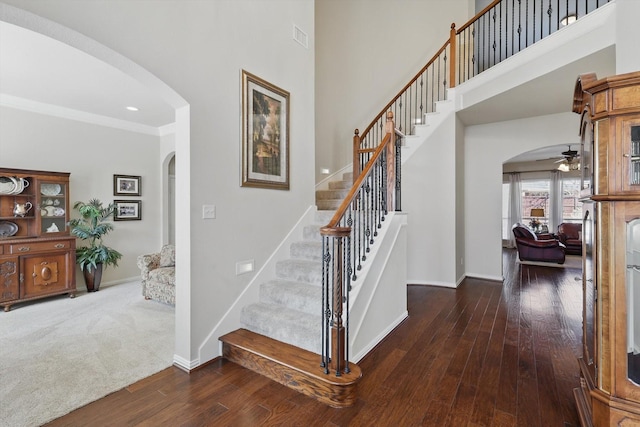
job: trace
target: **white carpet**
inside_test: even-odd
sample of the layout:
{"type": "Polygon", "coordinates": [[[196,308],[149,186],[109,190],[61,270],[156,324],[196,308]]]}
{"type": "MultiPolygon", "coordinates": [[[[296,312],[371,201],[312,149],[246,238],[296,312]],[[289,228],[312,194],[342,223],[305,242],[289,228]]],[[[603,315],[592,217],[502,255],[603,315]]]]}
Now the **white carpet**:
{"type": "Polygon", "coordinates": [[[575,255],[566,255],[564,264],[550,263],[545,262],[523,261],[517,259],[518,263],[526,265],[530,265],[550,267],[563,268],[582,269],[582,257],[575,255]]]}
{"type": "Polygon", "coordinates": [[[74,300],[65,295],[14,306],[9,313],[0,312],[0,427],[38,426],[172,365],[174,349],[174,307],[143,299],[139,281],[127,283],[101,287],[99,293],[80,292],[74,300]]]}

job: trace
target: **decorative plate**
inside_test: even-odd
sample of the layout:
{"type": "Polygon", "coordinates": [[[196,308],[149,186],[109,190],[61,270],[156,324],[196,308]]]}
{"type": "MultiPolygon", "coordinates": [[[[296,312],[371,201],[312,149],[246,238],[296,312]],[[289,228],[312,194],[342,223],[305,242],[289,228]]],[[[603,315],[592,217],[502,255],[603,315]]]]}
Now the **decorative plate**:
{"type": "Polygon", "coordinates": [[[18,226],[15,223],[7,221],[0,221],[0,237],[8,237],[12,236],[16,234],[18,230],[18,226]]]}
{"type": "Polygon", "coordinates": [[[0,176],[0,194],[11,194],[15,191],[17,184],[16,180],[11,177],[5,176],[0,176]]]}
{"type": "Polygon", "coordinates": [[[61,188],[60,184],[42,184],[40,190],[41,194],[47,196],[55,196],[59,194],[60,194],[61,188]]]}

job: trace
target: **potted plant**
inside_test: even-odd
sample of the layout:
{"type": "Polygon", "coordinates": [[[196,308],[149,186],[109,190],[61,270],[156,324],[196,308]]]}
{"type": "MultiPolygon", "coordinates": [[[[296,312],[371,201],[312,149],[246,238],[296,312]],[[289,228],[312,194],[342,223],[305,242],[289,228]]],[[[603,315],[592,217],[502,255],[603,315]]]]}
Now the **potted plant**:
{"type": "Polygon", "coordinates": [[[79,201],[74,204],[73,208],[78,211],[81,217],[70,221],[71,234],[88,243],[88,245],[76,248],[76,261],[84,275],[86,287],[89,292],[99,291],[103,267],[111,265],[115,267],[122,256],[120,252],[104,245],[101,239],[113,229],[113,225],[108,220],[113,214],[116,206],[112,203],[105,208],[99,199],[92,199],[87,203],[79,201]]]}

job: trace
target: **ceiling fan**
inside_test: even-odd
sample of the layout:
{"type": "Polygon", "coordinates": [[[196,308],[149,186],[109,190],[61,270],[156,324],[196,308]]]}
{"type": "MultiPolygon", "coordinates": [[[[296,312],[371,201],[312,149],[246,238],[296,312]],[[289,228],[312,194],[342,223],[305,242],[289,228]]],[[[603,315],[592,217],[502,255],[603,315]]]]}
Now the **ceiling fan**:
{"type": "Polygon", "coordinates": [[[580,170],[580,164],[578,160],[579,158],[579,154],[576,150],[572,150],[569,144],[569,149],[561,153],[563,157],[554,163],[560,163],[558,170],[565,172],[573,170],[580,170]]]}

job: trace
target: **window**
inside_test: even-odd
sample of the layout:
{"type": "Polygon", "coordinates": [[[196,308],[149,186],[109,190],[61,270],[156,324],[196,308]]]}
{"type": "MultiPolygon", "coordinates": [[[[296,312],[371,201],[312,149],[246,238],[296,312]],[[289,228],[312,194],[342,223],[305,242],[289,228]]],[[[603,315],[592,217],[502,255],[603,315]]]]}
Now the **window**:
{"type": "Polygon", "coordinates": [[[535,219],[543,224],[548,226],[549,221],[548,220],[550,204],[550,179],[539,179],[537,180],[523,180],[521,185],[522,187],[522,219],[525,224],[530,224],[534,217],[531,216],[532,209],[543,209],[544,213],[544,217],[536,217],[535,219]]]}
{"type": "Polygon", "coordinates": [[[582,204],[579,200],[580,192],[580,178],[563,178],[562,183],[563,195],[563,199],[562,222],[571,222],[580,223],[582,220],[582,204]]]}
{"type": "MultiPolygon", "coordinates": [[[[544,217],[535,217],[542,225],[542,230],[544,230],[544,226],[549,227],[552,201],[550,192],[551,182],[550,178],[544,178],[539,176],[528,179],[524,178],[521,182],[521,211],[522,217],[519,221],[530,226],[532,221],[531,209],[543,209],[544,217]]],[[[562,178],[562,217],[558,223],[566,222],[579,223],[582,221],[582,204],[580,201],[580,178],[564,175],[562,178]]],[[[509,204],[510,184],[504,181],[502,189],[502,239],[506,241],[510,239],[511,235],[511,226],[514,224],[509,223],[509,204]]],[[[548,229],[549,232],[555,232],[555,230],[548,229]]]]}

